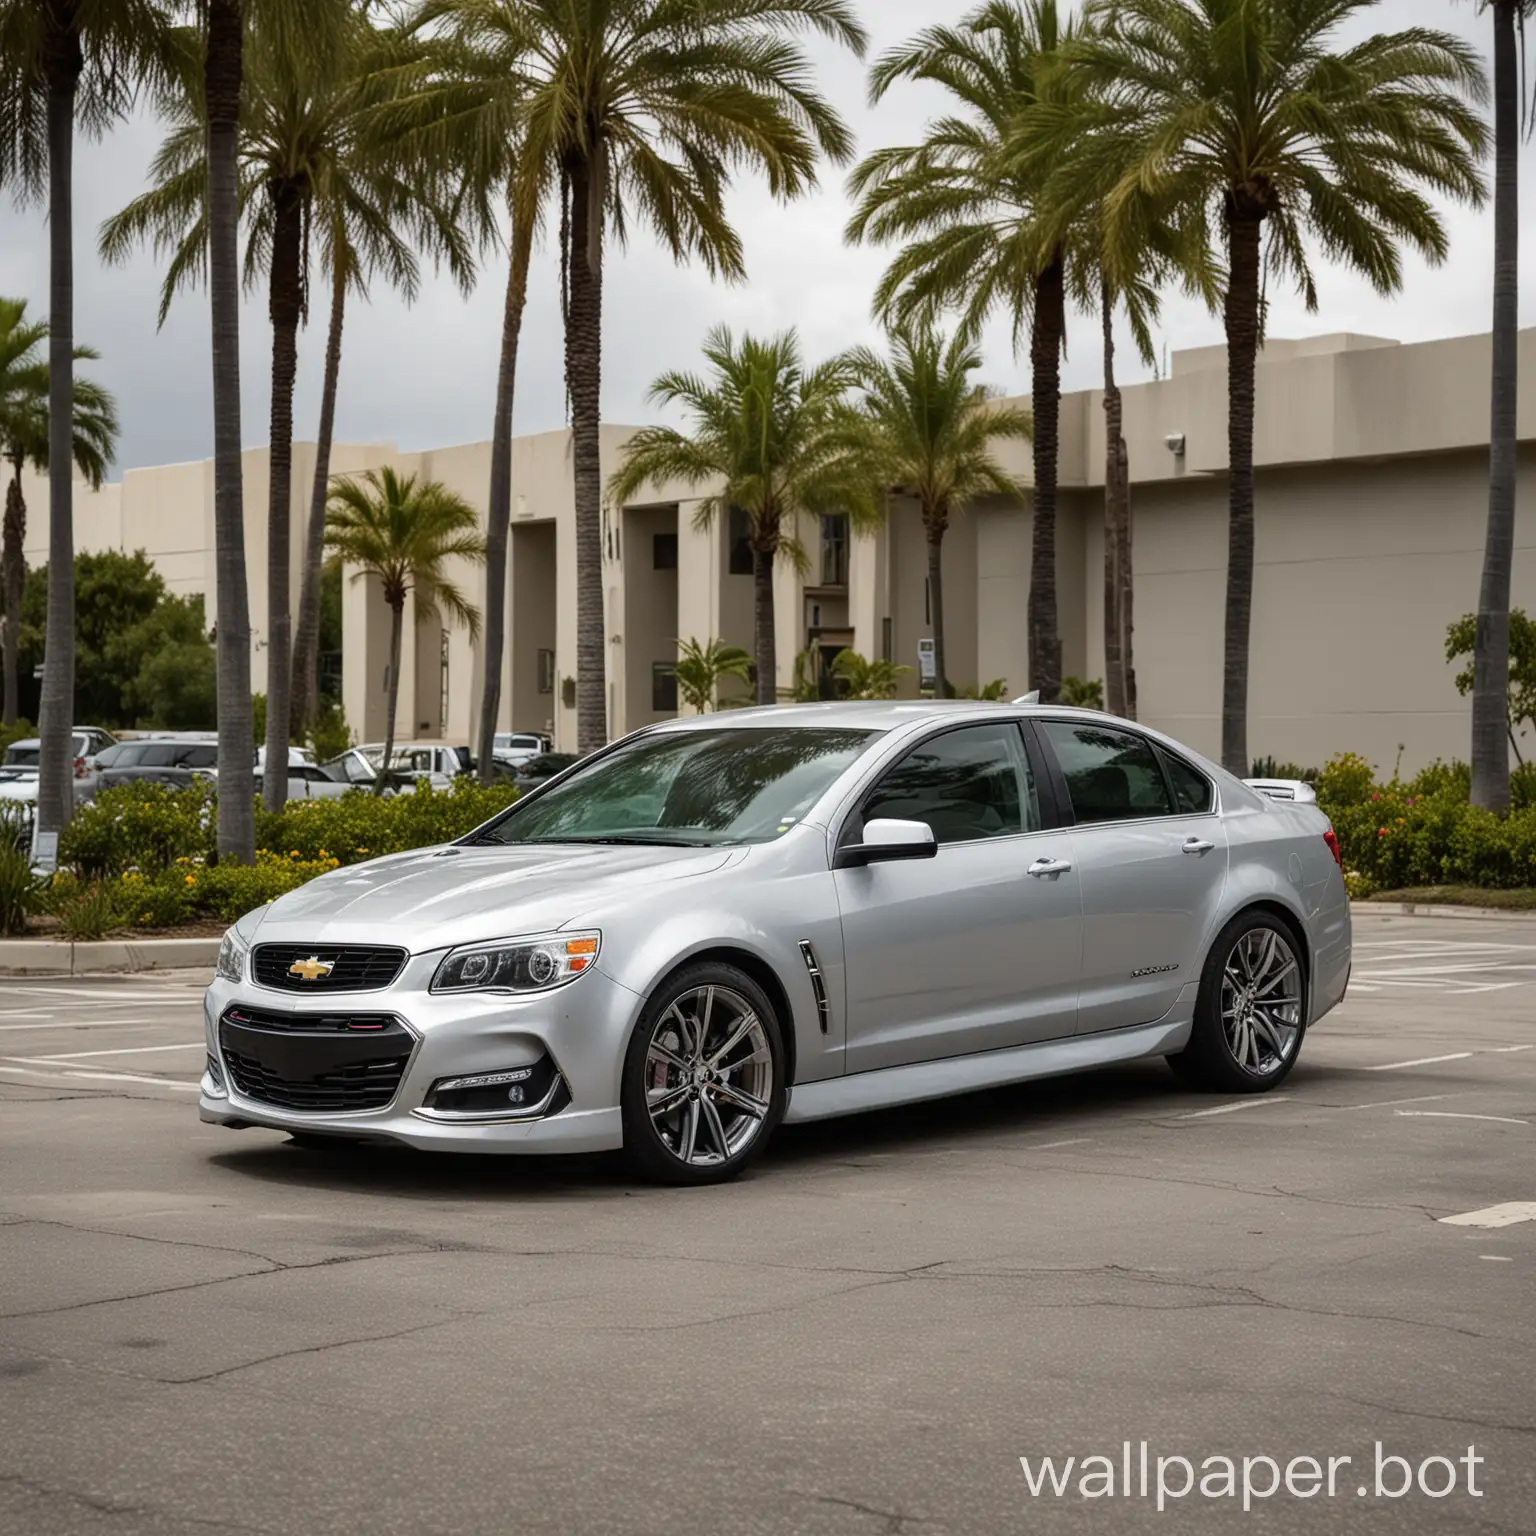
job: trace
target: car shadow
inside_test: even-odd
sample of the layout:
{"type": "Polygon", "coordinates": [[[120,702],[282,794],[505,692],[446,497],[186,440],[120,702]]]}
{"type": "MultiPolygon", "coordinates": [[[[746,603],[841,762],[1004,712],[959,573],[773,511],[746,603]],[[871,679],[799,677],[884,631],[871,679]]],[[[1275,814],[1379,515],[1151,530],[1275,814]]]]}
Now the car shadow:
{"type": "MultiPolygon", "coordinates": [[[[1162,1062],[1148,1062],[1020,1084],[808,1124],[781,1126],[763,1159],[744,1175],[748,1181],[771,1180],[777,1174],[814,1170],[818,1163],[845,1165],[905,1152],[955,1151],[1005,1131],[1066,1138],[1083,1133],[1098,1117],[1178,1113],[1209,1098],[1181,1087],[1162,1062]]],[[[209,1162],[232,1173],[279,1185],[410,1199],[471,1201],[560,1200],[578,1193],[590,1198],[626,1199],[642,1194],[665,1195],[671,1191],[635,1180],[617,1154],[567,1155],[483,1155],[421,1152],[381,1143],[300,1144],[257,1131],[237,1133],[259,1139],[212,1153],[209,1162]]]]}

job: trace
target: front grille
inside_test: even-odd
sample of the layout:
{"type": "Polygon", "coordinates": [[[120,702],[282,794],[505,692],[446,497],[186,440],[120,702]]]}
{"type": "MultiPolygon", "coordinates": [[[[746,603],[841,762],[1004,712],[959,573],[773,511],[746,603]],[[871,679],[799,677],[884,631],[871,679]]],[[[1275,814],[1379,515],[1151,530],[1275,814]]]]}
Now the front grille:
{"type": "Polygon", "coordinates": [[[280,1076],[258,1061],[225,1046],[223,1055],[236,1091],[247,1098],[289,1110],[318,1113],[371,1110],[385,1108],[396,1094],[408,1057],[404,1055],[357,1063],[306,1080],[280,1076]]]}
{"type": "Polygon", "coordinates": [[[225,1011],[219,1026],[220,1050],[233,1090],[242,1096],[282,1109],[319,1114],[383,1109],[396,1096],[416,1038],[391,1014],[276,1013],[236,1006],[225,1011]]]}
{"type": "Polygon", "coordinates": [[[303,992],[379,990],[392,984],[404,967],[409,954],[403,948],[359,945],[321,946],[282,944],[262,944],[255,947],[252,963],[254,980],[264,987],[303,992]],[[310,979],[301,974],[293,974],[290,967],[311,960],[332,966],[328,974],[310,979]]]}

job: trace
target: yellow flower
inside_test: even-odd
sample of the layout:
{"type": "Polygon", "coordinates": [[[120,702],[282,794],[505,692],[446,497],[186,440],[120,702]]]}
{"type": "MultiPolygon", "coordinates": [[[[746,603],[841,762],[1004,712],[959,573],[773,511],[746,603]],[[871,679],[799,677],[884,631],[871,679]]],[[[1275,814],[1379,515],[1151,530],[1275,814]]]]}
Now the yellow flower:
{"type": "Polygon", "coordinates": [[[185,882],[187,886],[195,886],[196,882],[196,877],[191,875],[185,876],[185,882]]]}
{"type": "Polygon", "coordinates": [[[297,860],[300,856],[299,850],[291,850],[290,857],[297,860]]]}

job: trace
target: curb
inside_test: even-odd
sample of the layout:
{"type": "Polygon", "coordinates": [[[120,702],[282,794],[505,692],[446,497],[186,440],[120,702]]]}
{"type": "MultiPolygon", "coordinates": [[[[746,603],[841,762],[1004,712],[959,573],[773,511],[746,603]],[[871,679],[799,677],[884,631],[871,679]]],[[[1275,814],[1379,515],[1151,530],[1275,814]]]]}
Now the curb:
{"type": "Polygon", "coordinates": [[[1352,916],[1374,914],[1378,915],[1407,917],[1488,920],[1536,920],[1536,910],[1528,911],[1448,905],[1365,901],[1351,903],[1352,916]]]}
{"type": "Polygon", "coordinates": [[[211,969],[216,962],[221,939],[196,937],[188,938],[89,941],[76,943],[60,940],[0,940],[0,976],[73,975],[189,968],[211,969]]]}

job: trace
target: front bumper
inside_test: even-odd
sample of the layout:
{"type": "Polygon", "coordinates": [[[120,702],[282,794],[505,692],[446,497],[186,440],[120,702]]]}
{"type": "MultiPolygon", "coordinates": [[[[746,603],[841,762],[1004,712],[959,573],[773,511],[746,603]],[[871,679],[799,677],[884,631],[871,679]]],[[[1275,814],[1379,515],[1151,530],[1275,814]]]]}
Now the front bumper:
{"type": "Polygon", "coordinates": [[[623,1144],[619,1092],[624,1053],[643,1000],[596,968],[554,991],[522,997],[492,993],[431,994],[427,987],[442,955],[413,955],[395,983],[386,989],[309,995],[216,979],[204,996],[206,1049],[219,1074],[205,1072],[198,1095],[200,1120],[232,1128],[261,1127],[301,1133],[397,1143],[423,1150],[496,1153],[589,1152],[617,1149],[623,1144]],[[407,1033],[409,1055],[393,1097],[380,1108],[297,1110],[242,1093],[221,1044],[220,1021],[232,1007],[269,1016],[390,1015],[407,1033]],[[433,1084],[449,1078],[535,1066],[547,1058],[558,1071],[561,1089],[548,1103],[509,1107],[507,1115],[455,1117],[436,1112],[424,1103],[433,1084]]]}

